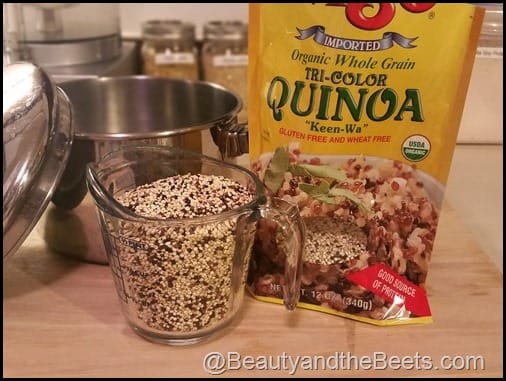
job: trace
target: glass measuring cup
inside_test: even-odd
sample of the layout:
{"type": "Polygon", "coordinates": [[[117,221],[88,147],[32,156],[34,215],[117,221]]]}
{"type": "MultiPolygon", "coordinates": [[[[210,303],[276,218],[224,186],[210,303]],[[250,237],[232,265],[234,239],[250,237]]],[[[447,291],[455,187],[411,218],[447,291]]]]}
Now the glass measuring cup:
{"type": "Polygon", "coordinates": [[[279,242],[286,254],[284,281],[284,301],[287,309],[294,310],[299,298],[299,294],[304,234],[304,225],[296,206],[280,199],[270,199],[265,195],[263,186],[256,176],[244,168],[181,149],[147,145],[141,146],[126,146],[110,153],[97,162],[88,164],[86,174],[89,189],[97,207],[101,231],[117,291],[125,317],[134,331],[148,340],[170,344],[189,344],[197,342],[225,328],[233,319],[239,310],[243,297],[249,260],[258,221],[263,218],[273,221],[279,226],[279,242]],[[251,192],[251,201],[239,207],[213,215],[191,218],[184,217],[167,219],[144,217],[136,214],[118,201],[122,194],[141,185],[171,176],[184,175],[189,173],[223,177],[237,181],[251,192]]]}

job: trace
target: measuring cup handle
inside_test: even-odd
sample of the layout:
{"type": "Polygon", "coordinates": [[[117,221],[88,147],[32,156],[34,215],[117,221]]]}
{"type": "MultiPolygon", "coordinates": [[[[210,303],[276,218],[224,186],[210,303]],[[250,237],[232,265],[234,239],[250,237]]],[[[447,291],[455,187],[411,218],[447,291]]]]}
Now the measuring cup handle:
{"type": "Polygon", "coordinates": [[[300,297],[300,288],[305,235],[305,226],[297,206],[279,198],[272,197],[268,199],[268,202],[260,208],[260,213],[262,217],[273,221],[279,225],[277,231],[281,235],[280,239],[277,239],[278,245],[283,245],[286,256],[284,270],[284,281],[282,286],[284,303],[285,307],[291,311],[295,309],[300,297]]]}

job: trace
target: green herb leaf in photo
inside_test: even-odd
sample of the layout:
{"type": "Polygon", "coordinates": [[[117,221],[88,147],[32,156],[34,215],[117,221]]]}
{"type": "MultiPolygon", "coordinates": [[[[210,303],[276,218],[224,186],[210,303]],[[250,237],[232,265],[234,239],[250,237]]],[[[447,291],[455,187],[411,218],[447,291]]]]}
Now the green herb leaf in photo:
{"type": "Polygon", "coordinates": [[[311,176],[323,178],[331,178],[336,180],[340,182],[346,181],[347,177],[344,171],[336,168],[331,167],[327,165],[298,164],[292,166],[294,167],[298,167],[308,172],[311,176]]]}
{"type": "Polygon", "coordinates": [[[278,147],[275,151],[273,156],[265,172],[264,178],[264,182],[265,186],[275,194],[279,189],[282,185],[284,180],[285,174],[288,170],[289,166],[289,155],[288,148],[284,147],[278,147]]]}
{"type": "Polygon", "coordinates": [[[351,191],[347,189],[337,188],[334,188],[330,189],[329,194],[333,196],[341,196],[346,198],[352,201],[353,202],[361,209],[368,214],[371,210],[372,209],[368,206],[352,192],[351,191]]]}
{"type": "Polygon", "coordinates": [[[320,184],[316,185],[305,183],[299,183],[299,189],[307,194],[314,199],[328,204],[335,204],[335,197],[329,194],[329,184],[323,180],[320,184]]]}

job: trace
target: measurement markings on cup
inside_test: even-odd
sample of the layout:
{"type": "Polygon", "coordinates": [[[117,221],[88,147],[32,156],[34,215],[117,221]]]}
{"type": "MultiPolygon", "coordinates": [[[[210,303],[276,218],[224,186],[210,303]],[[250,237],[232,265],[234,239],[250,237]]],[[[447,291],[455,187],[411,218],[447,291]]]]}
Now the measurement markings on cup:
{"type": "Polygon", "coordinates": [[[114,277],[113,277],[117,287],[119,297],[126,303],[129,297],[126,290],[121,263],[121,261],[118,255],[120,251],[118,245],[126,245],[133,248],[142,248],[144,244],[134,241],[134,243],[139,244],[135,247],[129,244],[132,240],[122,237],[111,236],[112,250],[108,250],[111,254],[109,257],[109,263],[113,273],[114,277]]]}

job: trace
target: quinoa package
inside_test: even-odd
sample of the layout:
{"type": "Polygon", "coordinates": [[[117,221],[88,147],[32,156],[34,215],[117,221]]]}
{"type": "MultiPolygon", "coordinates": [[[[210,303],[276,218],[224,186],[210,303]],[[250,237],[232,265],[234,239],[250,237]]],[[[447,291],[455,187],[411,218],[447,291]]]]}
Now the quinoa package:
{"type": "MultiPolygon", "coordinates": [[[[262,180],[271,194],[296,203],[305,220],[306,240],[299,306],[379,325],[432,322],[425,285],[447,180],[483,17],[483,10],[470,4],[400,3],[376,3],[250,4],[249,37],[249,138],[251,167],[262,180]]],[[[254,253],[249,272],[248,286],[253,295],[260,300],[281,303],[284,255],[281,243],[277,241],[277,227],[261,221],[254,244],[254,253]]]]}

